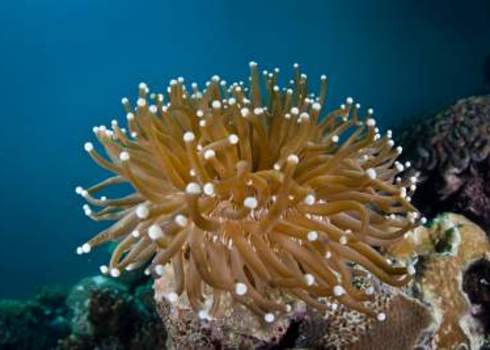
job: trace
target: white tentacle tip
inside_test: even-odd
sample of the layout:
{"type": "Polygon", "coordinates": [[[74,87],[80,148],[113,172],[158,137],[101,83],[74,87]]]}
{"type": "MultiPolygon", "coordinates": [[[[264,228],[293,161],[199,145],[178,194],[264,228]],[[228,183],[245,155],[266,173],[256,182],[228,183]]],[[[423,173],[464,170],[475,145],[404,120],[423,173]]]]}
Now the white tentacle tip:
{"type": "Polygon", "coordinates": [[[213,109],[220,109],[222,105],[221,102],[222,101],[217,100],[213,100],[215,101],[212,101],[211,105],[213,109]]]}
{"type": "Polygon", "coordinates": [[[93,151],[94,147],[92,143],[90,142],[86,142],[84,145],[84,149],[86,152],[90,152],[93,151]]]}
{"type": "Polygon", "coordinates": [[[248,289],[247,285],[241,282],[239,282],[235,284],[235,293],[240,296],[242,296],[246,294],[248,289]]]}
{"type": "Polygon", "coordinates": [[[287,157],[287,161],[292,164],[298,164],[299,162],[299,157],[295,154],[291,154],[287,157]]]}
{"type": "Polygon", "coordinates": [[[189,131],[188,131],[184,133],[183,138],[184,142],[189,143],[195,140],[195,134],[193,132],[189,131]]]}
{"type": "Polygon", "coordinates": [[[185,190],[187,194],[196,195],[198,195],[202,193],[202,189],[200,185],[198,183],[194,182],[189,182],[185,190]]]}
{"type": "Polygon", "coordinates": [[[228,142],[233,145],[237,144],[239,142],[239,138],[236,134],[232,134],[228,136],[228,142]]]}
{"type": "Polygon", "coordinates": [[[109,273],[109,268],[105,265],[101,265],[99,268],[100,272],[105,275],[109,273]]]}
{"type": "Polygon", "coordinates": [[[256,198],[254,197],[246,197],[243,202],[243,205],[248,208],[250,209],[254,209],[257,208],[258,204],[258,202],[256,198]]]}
{"type": "Polygon", "coordinates": [[[271,323],[274,322],[275,318],[275,315],[272,313],[267,313],[264,315],[264,319],[267,323],[271,323]]]}
{"type": "Polygon", "coordinates": [[[178,214],[175,218],[174,220],[177,225],[181,227],[183,227],[187,226],[188,222],[188,218],[185,216],[181,214],[178,214]]]}
{"type": "Polygon", "coordinates": [[[315,282],[315,277],[311,274],[305,274],[304,276],[305,284],[308,286],[312,286],[315,282]]]}
{"type": "Polygon", "coordinates": [[[126,151],[124,151],[119,154],[119,158],[122,162],[126,162],[127,161],[130,159],[130,156],[128,152],[126,151]]]}
{"type": "Polygon", "coordinates": [[[241,116],[245,118],[249,116],[250,114],[250,110],[247,108],[242,108],[240,111],[241,116]]]}
{"type": "Polygon", "coordinates": [[[264,113],[264,109],[260,107],[258,107],[254,109],[254,114],[258,116],[258,115],[262,115],[264,113]]]}
{"type": "Polygon", "coordinates": [[[213,183],[206,183],[203,187],[203,189],[204,193],[208,196],[213,196],[215,193],[215,189],[213,183]]]}
{"type": "Polygon", "coordinates": [[[346,291],[345,290],[341,285],[336,285],[333,290],[334,295],[338,297],[344,295],[346,291]]]}
{"type": "Polygon", "coordinates": [[[316,201],[316,197],[312,194],[308,194],[304,199],[304,203],[307,205],[314,205],[316,201]]]}
{"type": "Polygon", "coordinates": [[[136,216],[141,219],[146,219],[149,215],[149,209],[146,205],[142,204],[140,206],[139,204],[137,208],[136,209],[136,216]]]}
{"type": "Polygon", "coordinates": [[[151,225],[148,230],[148,236],[153,240],[157,240],[163,238],[164,235],[161,227],[157,225],[151,225]]]}
{"type": "Polygon", "coordinates": [[[204,159],[207,160],[214,158],[216,156],[216,152],[213,150],[209,149],[204,152],[204,159]]]}
{"type": "Polygon", "coordinates": [[[85,243],[80,247],[82,248],[82,252],[86,254],[89,253],[90,253],[91,249],[91,245],[89,243],[85,243]]]}
{"type": "Polygon", "coordinates": [[[367,175],[369,179],[374,180],[376,179],[377,175],[376,170],[374,168],[370,168],[366,170],[366,175],[367,175]]]}
{"type": "Polygon", "coordinates": [[[163,265],[159,264],[157,265],[156,265],[154,269],[155,273],[159,276],[163,276],[165,271],[165,269],[163,265]]]}
{"type": "Polygon", "coordinates": [[[376,120],[374,118],[370,118],[366,120],[366,125],[369,127],[375,127],[376,123],[376,120]]]}
{"type": "Polygon", "coordinates": [[[317,231],[309,231],[307,234],[307,239],[311,242],[316,241],[318,239],[318,235],[319,236],[317,231]]]}

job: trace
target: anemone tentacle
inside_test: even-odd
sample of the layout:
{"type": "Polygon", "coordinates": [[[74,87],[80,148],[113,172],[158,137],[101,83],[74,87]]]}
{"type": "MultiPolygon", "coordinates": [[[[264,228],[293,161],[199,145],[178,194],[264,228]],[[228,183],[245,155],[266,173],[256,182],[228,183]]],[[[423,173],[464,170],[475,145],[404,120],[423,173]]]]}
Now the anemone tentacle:
{"type": "Polygon", "coordinates": [[[250,88],[241,83],[228,84],[215,75],[203,91],[194,83],[189,91],[181,78],[171,81],[166,94],[150,94],[147,85],[141,82],[135,108],[125,97],[122,102],[127,114],[128,129],[122,128],[113,120],[111,130],[103,126],[95,127],[94,132],[106,155],[97,152],[92,143],[86,143],[85,149],[98,165],[115,175],[86,190],[78,186],[77,192],[86,198],[85,213],[94,220],[118,220],[113,225],[79,247],[78,253],[87,253],[94,247],[112,240],[119,241],[109,264],[100,270],[117,278],[122,270],[148,265],[148,272],[159,278],[168,264],[174,271],[175,292],[168,298],[172,301],[185,294],[191,306],[198,311],[206,304],[206,295],[213,298],[213,312],[217,311],[222,293],[229,293],[237,303],[247,307],[267,322],[271,322],[288,309],[282,301],[284,296],[301,300],[321,310],[326,308],[321,298],[332,298],[356,310],[377,317],[362,303],[372,297],[352,284],[359,264],[386,283],[400,287],[411,279],[406,267],[394,266],[378,250],[404,238],[405,233],[421,221],[417,211],[410,203],[408,184],[396,176],[402,170],[396,160],[402,149],[394,147],[390,132],[381,137],[371,109],[361,118],[360,107],[350,98],[336,110],[323,117],[322,112],[327,90],[327,78],[322,76],[319,97],[308,92],[307,78],[296,65],[291,87],[281,89],[277,84],[278,70],[260,76],[256,62],[251,62],[250,88]],[[109,186],[128,182],[136,192],[118,199],[96,198],[95,194],[109,186]]]}

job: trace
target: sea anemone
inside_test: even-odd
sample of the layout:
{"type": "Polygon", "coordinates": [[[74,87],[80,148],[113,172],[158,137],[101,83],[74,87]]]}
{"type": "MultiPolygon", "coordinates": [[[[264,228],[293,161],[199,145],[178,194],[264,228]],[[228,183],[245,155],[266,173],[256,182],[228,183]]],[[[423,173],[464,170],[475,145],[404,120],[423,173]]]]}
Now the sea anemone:
{"type": "Polygon", "coordinates": [[[359,116],[360,105],[347,98],[346,103],[326,116],[321,116],[327,90],[327,79],[322,75],[320,92],[317,97],[308,91],[307,76],[301,73],[296,63],[289,88],[278,88],[278,69],[260,75],[256,62],[250,62],[250,88],[241,83],[228,84],[214,75],[202,91],[194,82],[189,92],[182,77],[171,81],[166,94],[150,94],[146,84],[140,83],[136,107],[131,106],[127,98],[122,100],[128,122],[127,131],[113,121],[111,130],[101,125],[93,130],[108,157],[102,157],[91,143],[85,143],[85,149],[95,162],[115,175],[88,189],[77,187],[76,191],[88,201],[83,210],[91,219],[117,221],[77,249],[78,254],[88,253],[94,247],[110,241],[118,241],[108,266],[101,266],[101,272],[117,277],[125,270],[147,266],[146,272],[160,278],[170,263],[174,271],[170,276],[176,289],[166,296],[173,303],[183,294],[200,317],[205,318],[216,314],[224,294],[232,295],[235,305],[243,305],[268,324],[292,308],[284,300],[300,300],[319,310],[326,310],[332,300],[382,321],[386,316],[367,307],[364,302],[372,298],[369,288],[365,290],[353,285],[354,276],[368,272],[391,286],[404,286],[411,278],[412,268],[395,264],[380,252],[401,239],[420,222],[419,212],[410,204],[409,182],[396,177],[400,167],[396,161],[402,147],[395,148],[390,133],[381,137],[370,108],[363,119],[359,116]],[[93,195],[108,186],[129,183],[135,192],[119,199],[97,198],[93,195]],[[96,213],[93,206],[103,208],[96,213]]]}

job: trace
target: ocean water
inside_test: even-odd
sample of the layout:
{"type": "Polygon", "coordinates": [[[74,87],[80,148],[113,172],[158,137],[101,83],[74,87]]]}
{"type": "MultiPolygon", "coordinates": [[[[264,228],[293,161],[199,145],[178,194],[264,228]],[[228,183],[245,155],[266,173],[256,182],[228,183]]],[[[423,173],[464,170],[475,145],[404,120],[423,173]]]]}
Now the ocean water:
{"type": "Polygon", "coordinates": [[[490,3],[486,1],[289,1],[172,1],[20,0],[0,2],[0,99],[1,103],[0,152],[0,298],[26,297],[37,287],[47,284],[68,285],[81,277],[98,272],[97,266],[108,257],[107,249],[101,248],[91,255],[77,256],[74,248],[105,225],[92,222],[83,215],[81,199],[73,192],[76,185],[87,186],[105,178],[105,173],[96,166],[83,151],[83,143],[93,139],[92,126],[124,119],[120,102],[123,96],[134,97],[140,80],[147,82],[152,90],[163,90],[170,79],[182,75],[188,80],[202,83],[215,73],[229,81],[245,79],[248,73],[248,60],[256,60],[265,70],[278,66],[284,76],[290,73],[293,62],[299,62],[316,87],[319,75],[326,73],[330,80],[329,106],[333,107],[351,95],[364,106],[373,106],[382,128],[395,127],[403,119],[438,109],[462,97],[488,92],[483,70],[485,59],[490,53],[490,3]]]}

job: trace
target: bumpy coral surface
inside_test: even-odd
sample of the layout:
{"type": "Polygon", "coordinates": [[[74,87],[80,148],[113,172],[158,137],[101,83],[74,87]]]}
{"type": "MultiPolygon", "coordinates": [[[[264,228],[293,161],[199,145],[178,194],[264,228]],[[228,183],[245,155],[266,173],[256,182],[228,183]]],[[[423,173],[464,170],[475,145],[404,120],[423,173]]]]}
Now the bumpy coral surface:
{"type": "MultiPolygon", "coordinates": [[[[327,311],[323,312],[300,301],[290,300],[291,311],[266,328],[262,327],[259,321],[243,308],[229,308],[227,313],[219,317],[200,320],[193,316],[192,310],[185,297],[180,297],[176,303],[172,303],[163,297],[174,286],[167,284],[164,276],[155,282],[155,292],[159,313],[166,326],[168,333],[168,347],[172,349],[186,349],[190,348],[207,349],[279,349],[287,348],[302,349],[386,349],[412,350],[433,321],[432,314],[427,307],[398,289],[382,284],[375,278],[367,275],[355,277],[355,284],[374,297],[366,304],[370,309],[386,313],[387,322],[379,322],[332,300],[326,302],[327,311]]],[[[225,301],[229,304],[231,298],[225,301]]]]}
{"type": "Polygon", "coordinates": [[[416,293],[421,300],[430,305],[436,321],[433,332],[426,340],[426,344],[431,349],[456,349],[463,348],[478,349],[483,340],[483,331],[482,326],[474,316],[475,311],[463,289],[463,276],[465,272],[473,263],[482,259],[487,259],[490,251],[490,244],[484,231],[463,216],[454,214],[443,214],[433,220],[430,228],[420,228],[410,235],[408,240],[392,247],[391,253],[402,258],[409,258],[404,252],[408,250],[414,251],[422,256],[420,265],[415,280],[416,293]],[[404,246],[408,244],[413,246],[408,249],[404,246]]]}
{"type": "Polygon", "coordinates": [[[147,271],[157,277],[163,276],[174,288],[164,296],[174,304],[183,296],[201,319],[215,318],[226,312],[228,299],[257,315],[262,322],[270,323],[291,309],[290,300],[300,300],[319,310],[327,311],[326,297],[382,321],[387,317],[381,310],[374,310],[365,303],[373,297],[352,285],[358,264],[384,282],[394,286],[404,286],[410,279],[411,269],[390,263],[376,248],[390,246],[418,224],[419,214],[410,203],[410,187],[416,180],[394,180],[399,170],[395,161],[402,149],[395,147],[390,133],[381,137],[370,108],[361,119],[359,106],[349,97],[346,104],[326,115],[322,113],[327,87],[326,77],[322,76],[320,94],[316,96],[308,91],[307,78],[296,65],[290,88],[278,87],[278,69],[264,73],[262,80],[256,63],[251,62],[250,88],[241,83],[228,84],[215,75],[202,90],[195,84],[188,90],[182,77],[171,81],[166,94],[150,94],[147,85],[141,82],[136,107],[123,98],[128,120],[127,131],[113,120],[112,131],[103,126],[95,127],[94,132],[108,157],[103,157],[90,142],[84,148],[98,164],[116,175],[88,189],[76,189],[88,201],[83,210],[94,220],[116,220],[114,224],[78,248],[78,254],[88,253],[93,247],[112,240],[119,242],[108,265],[100,267],[102,272],[118,277],[123,270],[149,266],[147,271]],[[108,186],[129,183],[135,192],[119,199],[97,198],[94,194],[108,186]],[[170,264],[174,273],[165,275],[170,264]]]}
{"type": "Polygon", "coordinates": [[[69,310],[71,334],[60,339],[56,348],[57,350],[112,349],[126,349],[130,350],[143,349],[165,349],[166,333],[165,328],[156,314],[152,288],[150,284],[135,285],[131,286],[105,276],[96,276],[86,278],[80,281],[73,287],[66,300],[66,305],[69,310]]]}
{"type": "Polygon", "coordinates": [[[490,228],[490,156],[490,96],[479,96],[461,100],[452,106],[436,115],[418,123],[404,132],[401,141],[411,151],[406,154],[414,166],[407,174],[419,172],[422,183],[414,195],[414,202],[422,211],[432,214],[443,211],[460,212],[486,228],[490,228]]]}

